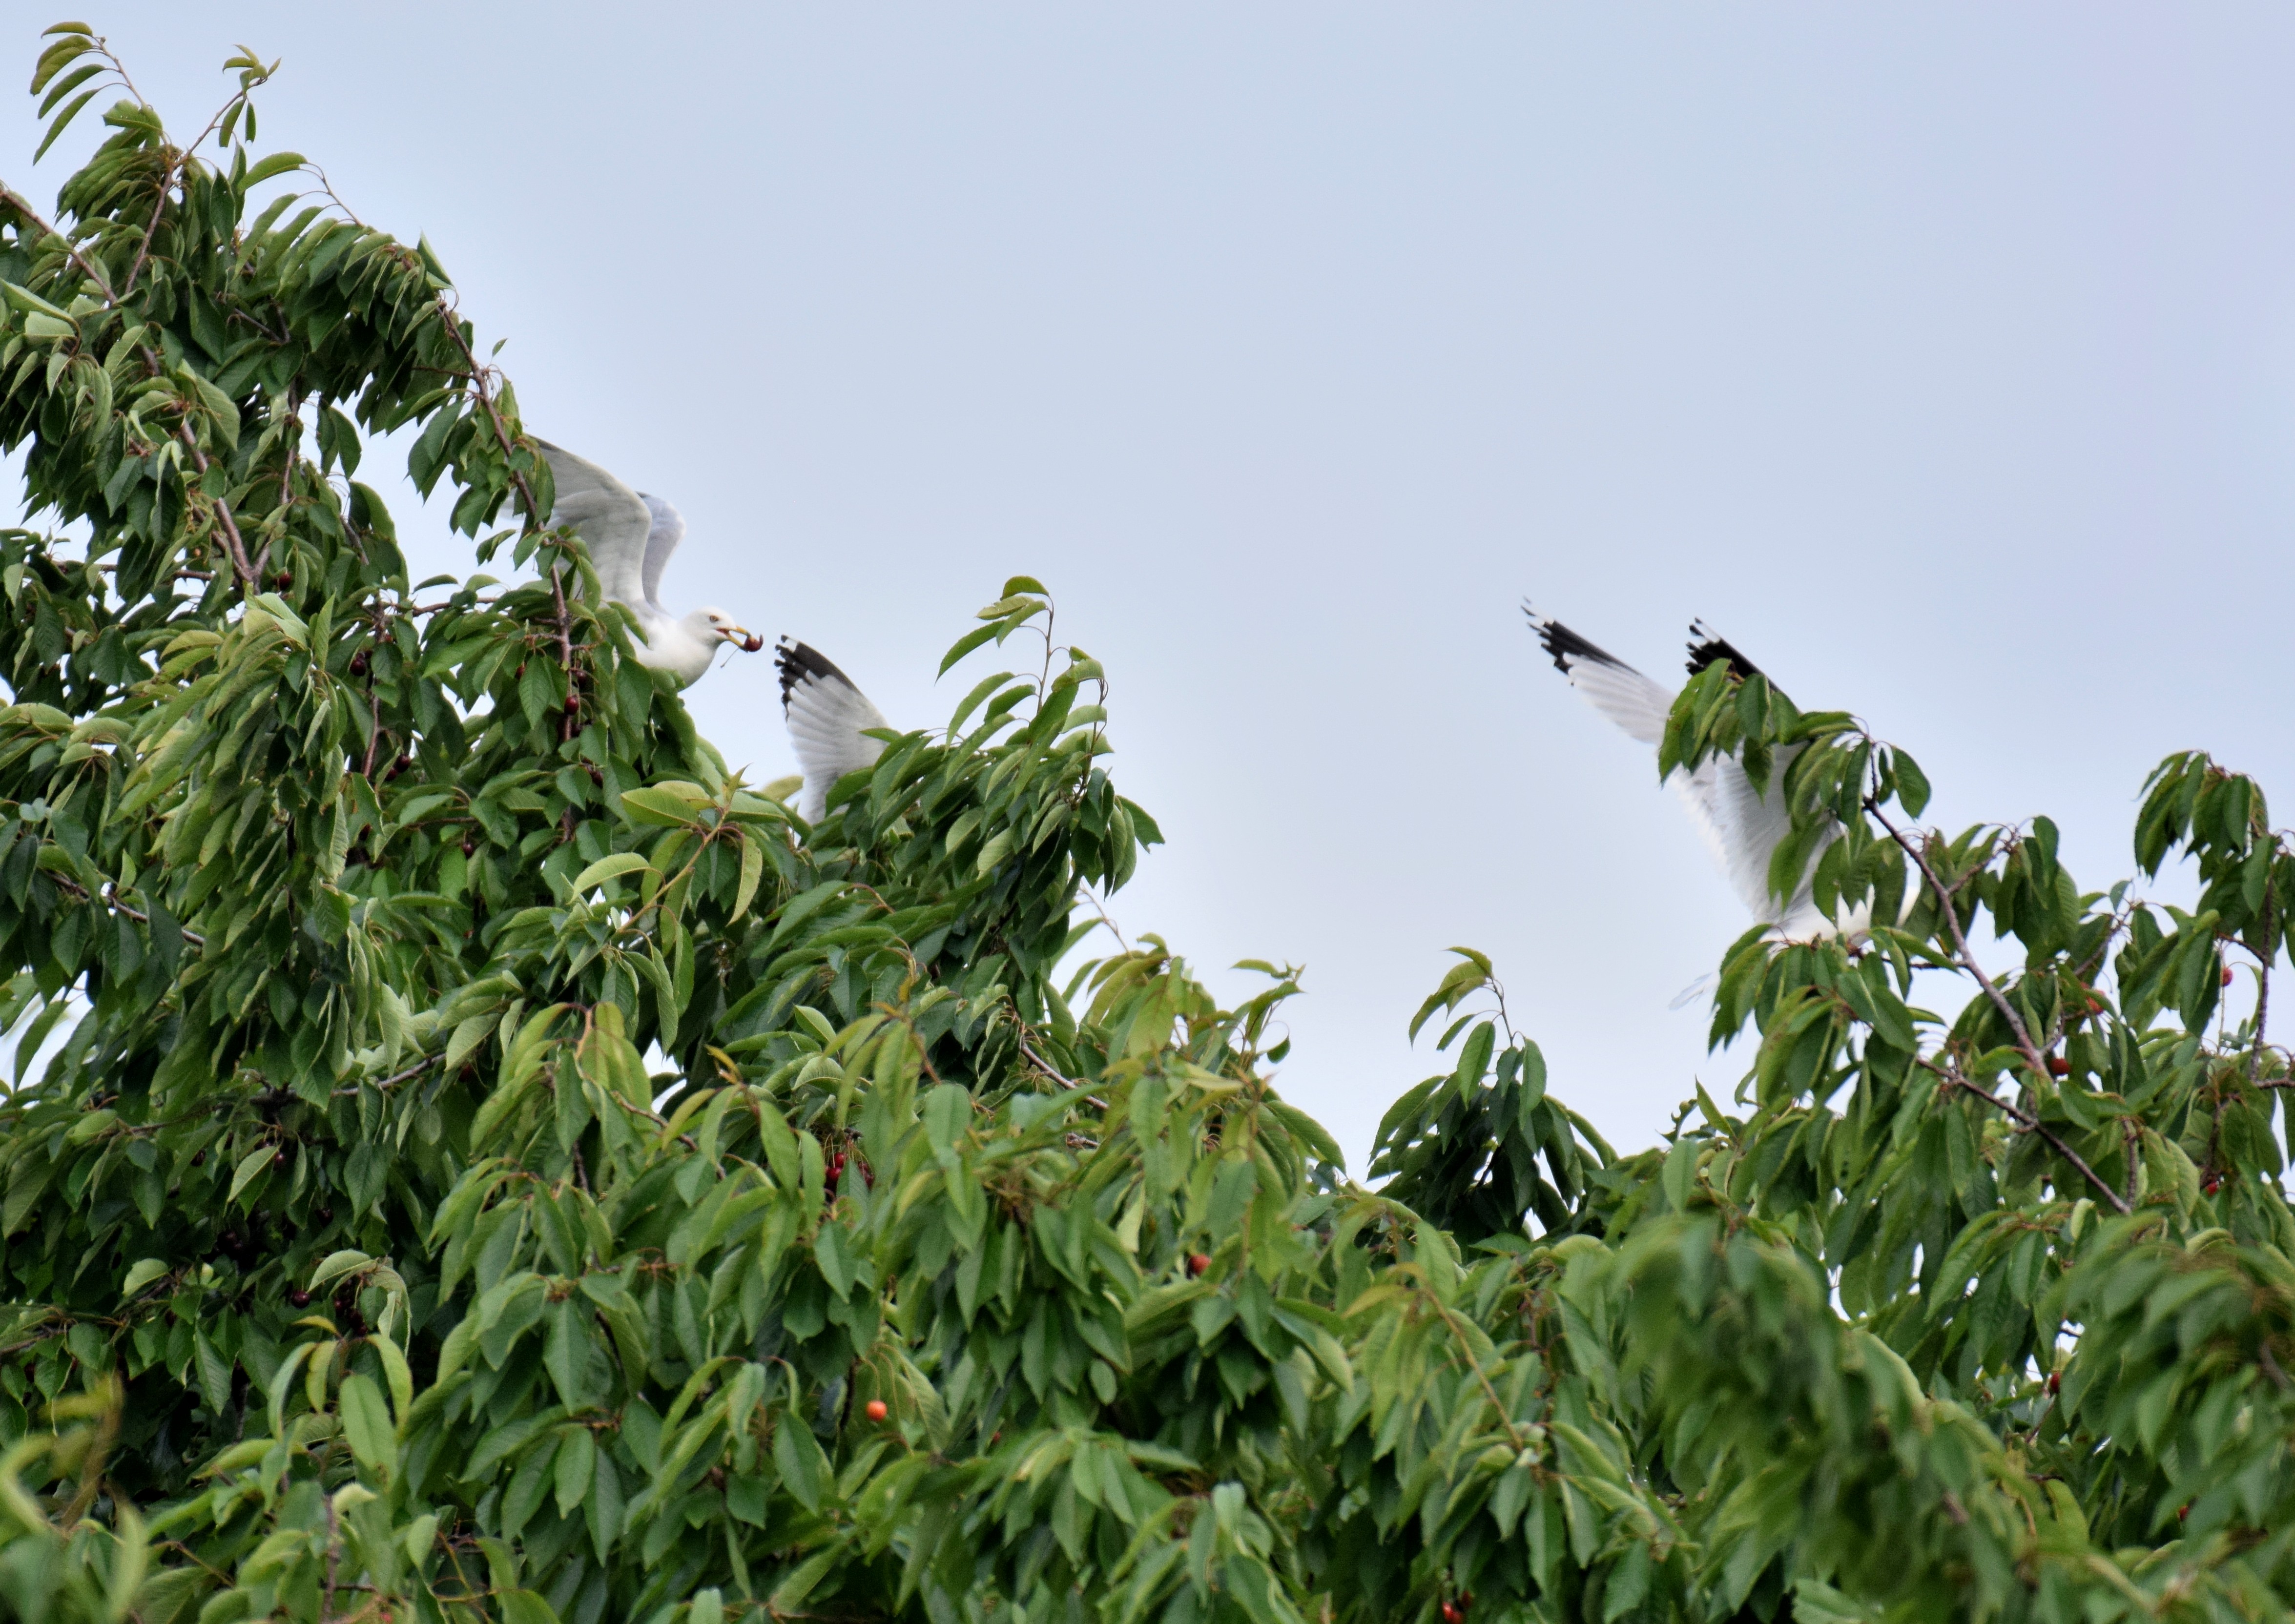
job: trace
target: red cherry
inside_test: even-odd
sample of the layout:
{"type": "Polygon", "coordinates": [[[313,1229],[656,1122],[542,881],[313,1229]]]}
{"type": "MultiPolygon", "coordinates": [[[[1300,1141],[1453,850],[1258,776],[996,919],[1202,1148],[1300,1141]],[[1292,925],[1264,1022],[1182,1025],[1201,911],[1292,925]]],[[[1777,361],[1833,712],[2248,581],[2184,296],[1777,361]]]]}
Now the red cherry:
{"type": "Polygon", "coordinates": [[[1460,1624],[1464,1617],[1463,1612],[1451,1602],[1446,1601],[1442,1604],[1441,1613],[1446,1624],[1460,1624]]]}
{"type": "Polygon", "coordinates": [[[311,1301],[311,1293],[298,1288],[289,1292],[289,1300],[293,1306],[298,1308],[307,1307],[311,1301]]]}
{"type": "Polygon", "coordinates": [[[2069,1062],[2063,1056],[2051,1055],[2046,1057],[2046,1068],[2051,1075],[2061,1077],[2068,1075],[2070,1069],[2069,1062]]]}
{"type": "Polygon", "coordinates": [[[2059,1392],[2061,1384],[2060,1373],[2051,1372],[2046,1381],[2046,1391],[2050,1396],[2059,1392]]]}
{"type": "Polygon", "coordinates": [[[1191,1277],[1199,1277],[1206,1271],[1210,1265],[1211,1260],[1207,1253],[1196,1253],[1189,1255],[1187,1261],[1188,1271],[1191,1277]]]}
{"type": "Polygon", "coordinates": [[[2221,985],[2228,987],[2234,983],[2234,971],[2229,966],[2226,966],[2221,972],[2221,985]]]}
{"type": "Polygon", "coordinates": [[[887,1405],[882,1400],[871,1399],[863,1408],[869,1420],[874,1423],[883,1423],[887,1417],[889,1413],[887,1405]]]}

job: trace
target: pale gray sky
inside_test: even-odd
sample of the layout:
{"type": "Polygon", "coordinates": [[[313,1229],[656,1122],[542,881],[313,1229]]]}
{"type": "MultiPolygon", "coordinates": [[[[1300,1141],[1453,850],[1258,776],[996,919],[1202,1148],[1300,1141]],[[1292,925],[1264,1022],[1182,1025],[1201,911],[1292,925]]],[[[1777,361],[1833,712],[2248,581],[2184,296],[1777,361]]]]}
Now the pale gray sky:
{"type": "MultiPolygon", "coordinates": [[[[1491,951],[1562,1093],[1624,1146],[1650,1143],[1695,1074],[1733,1084],[1744,1061],[1703,1054],[1703,1012],[1666,1008],[1741,929],[1742,914],[1644,755],[1571,696],[1522,628],[1523,594],[1647,670],[1674,674],[1689,617],[1710,616],[1805,705],[1856,708],[1930,771],[1943,822],[2056,816],[2077,876],[2099,887],[2122,874],[2141,777],[2168,750],[2202,746],[2295,798],[2295,732],[2287,720],[2295,453],[2295,13],[2279,6],[1295,4],[317,6],[106,4],[91,16],[181,129],[203,121],[234,43],[286,61],[260,101],[263,142],[317,159],[366,219],[433,243],[515,380],[530,425],[681,505],[691,527],[663,594],[814,641],[906,726],[943,722],[962,684],[933,685],[937,656],[1009,572],[1036,573],[1058,594],[1062,630],[1110,668],[1117,779],[1172,836],[1113,908],[1128,932],[1159,931],[1229,992],[1246,955],[1306,964],[1284,1090],[1335,1128],[1359,1171],[1385,1103],[1434,1066],[1402,1030],[1454,942],[1491,951]]],[[[760,779],[793,770],[764,657],[714,673],[691,695],[702,727],[760,779]]],[[[76,134],[36,172],[29,102],[0,135],[4,174],[45,199],[85,146],[76,134]]],[[[406,502],[419,562],[468,571],[468,551],[406,502]]],[[[21,72],[36,49],[29,22],[6,37],[21,72]]]]}

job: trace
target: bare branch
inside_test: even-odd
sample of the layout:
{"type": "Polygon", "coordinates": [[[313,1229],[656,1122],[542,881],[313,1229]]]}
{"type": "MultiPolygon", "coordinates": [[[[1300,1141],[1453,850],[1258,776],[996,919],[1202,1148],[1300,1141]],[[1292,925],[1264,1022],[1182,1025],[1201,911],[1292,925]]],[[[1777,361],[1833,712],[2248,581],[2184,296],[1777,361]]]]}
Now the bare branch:
{"type": "Polygon", "coordinates": [[[117,298],[104,275],[58,227],[46,220],[16,191],[0,182],[0,200],[17,210],[19,214],[62,243],[68,255],[96,286],[109,304],[117,304],[117,298]]]}
{"type": "MultiPolygon", "coordinates": [[[[245,584],[260,592],[260,581],[248,556],[242,537],[226,500],[220,496],[209,498],[225,535],[230,559],[235,573],[245,584]]],[[[209,467],[208,461],[199,446],[187,421],[178,425],[178,437],[189,453],[194,466],[203,478],[209,467]]]]}
{"type": "Polygon", "coordinates": [[[1938,900],[1961,965],[1972,975],[2011,1030],[2020,1051],[2036,1078],[2044,1085],[2050,1074],[2021,1016],[1975,959],[1960,924],[1951,892],[1946,888],[1930,863],[1924,851],[1915,846],[1888,818],[1873,797],[1867,796],[1863,804],[1896,844],[1912,858],[1938,900]]]}
{"type": "Polygon", "coordinates": [[[2132,1205],[2067,1144],[2036,1116],[1988,1091],[1956,1070],[1941,1068],[1926,1060],[1916,1058],[1915,1063],[1945,1081],[1949,1085],[1963,1089],[2004,1112],[2019,1124],[2021,1130],[2035,1133],[2074,1167],[2124,1216],[2132,1212],[2132,1205]]]}
{"type": "Polygon", "coordinates": [[[2252,1088],[2257,1083],[2262,1057],[2265,1051],[2271,971],[2276,954],[2275,908],[2276,898],[2275,891],[2266,887],[2262,913],[2264,951],[2259,956],[2258,1005],[2255,1016],[2255,1031],[2246,1068],[2248,1084],[2252,1088]]]}

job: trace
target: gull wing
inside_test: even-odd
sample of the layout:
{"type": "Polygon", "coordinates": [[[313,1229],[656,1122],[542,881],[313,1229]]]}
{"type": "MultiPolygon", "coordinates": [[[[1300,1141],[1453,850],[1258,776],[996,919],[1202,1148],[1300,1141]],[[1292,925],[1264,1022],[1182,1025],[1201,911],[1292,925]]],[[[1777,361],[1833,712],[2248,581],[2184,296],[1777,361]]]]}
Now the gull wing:
{"type": "Polygon", "coordinates": [[[799,813],[811,824],[824,816],[829,792],[844,776],[872,767],[882,753],[884,741],[865,736],[865,730],[886,728],[889,724],[875,706],[834,664],[805,644],[783,639],[776,652],[787,724],[804,779],[799,813]]]}
{"type": "Polygon", "coordinates": [[[1634,739],[1655,747],[1662,740],[1664,726],[1676,693],[1589,641],[1561,623],[1525,607],[1524,612],[1555,665],[1583,698],[1634,739]]]}
{"type": "Polygon", "coordinates": [[[584,542],[607,597],[635,608],[647,603],[642,568],[654,518],[645,501],[626,485],[599,466],[543,440],[537,443],[551,469],[556,493],[551,524],[572,528],[584,542]]]}
{"type": "Polygon", "coordinates": [[[642,585],[646,601],[666,616],[670,613],[659,602],[659,586],[666,564],[685,535],[685,523],[675,507],[662,498],[638,492],[650,516],[650,527],[645,547],[642,566],[642,585]]]}
{"type": "MultiPolygon", "coordinates": [[[[1629,736],[1654,748],[1661,741],[1675,693],[1552,618],[1525,607],[1524,611],[1547,653],[1579,694],[1629,736]]],[[[1738,868],[1730,831],[1724,822],[1725,801],[1719,786],[1723,768],[1736,766],[1710,758],[1693,771],[1676,771],[1668,780],[1682,800],[1715,861],[1736,885],[1738,868]]],[[[1760,871],[1765,877],[1767,853],[1762,853],[1760,871]]],[[[1768,917],[1758,904],[1756,915],[1768,917]]]]}

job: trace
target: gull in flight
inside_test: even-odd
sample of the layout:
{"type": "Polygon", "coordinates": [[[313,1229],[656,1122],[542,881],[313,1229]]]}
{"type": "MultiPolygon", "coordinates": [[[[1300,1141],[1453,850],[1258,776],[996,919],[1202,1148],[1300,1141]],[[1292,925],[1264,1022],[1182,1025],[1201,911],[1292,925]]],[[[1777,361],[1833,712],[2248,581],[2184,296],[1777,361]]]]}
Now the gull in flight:
{"type": "Polygon", "coordinates": [[[630,608],[640,632],[635,656],[641,665],[672,673],[682,683],[690,684],[708,670],[721,643],[732,643],[751,653],[763,649],[764,640],[738,624],[723,610],[706,607],[676,617],[660,604],[657,595],[666,566],[684,535],[684,522],[674,507],[662,499],[633,490],[608,471],[548,442],[538,442],[553,474],[556,495],[551,523],[572,528],[584,542],[606,597],[630,608]]]}
{"type": "MultiPolygon", "coordinates": [[[[1868,908],[1846,910],[1838,922],[1820,913],[1812,897],[1815,856],[1791,896],[1781,901],[1768,887],[1771,857],[1792,827],[1783,789],[1784,771],[1800,746],[1776,750],[1766,792],[1758,793],[1736,758],[1710,756],[1692,772],[1677,768],[1668,780],[1682,797],[1718,863],[1752,915],[1781,940],[1803,941],[1841,934],[1855,939],[1869,933],[1868,908]]],[[[1552,661],[1580,695],[1632,738],[1654,748],[1659,746],[1676,693],[1593,644],[1561,623],[1524,605],[1524,612],[1552,661]]],[[[1761,673],[1742,653],[1701,622],[1692,624],[1687,667],[1692,676],[1724,660],[1744,679],[1761,673]]]]}
{"type": "Polygon", "coordinates": [[[818,823],[825,814],[827,796],[842,777],[873,767],[885,747],[882,740],[867,736],[866,730],[889,728],[885,717],[837,666],[806,644],[782,638],[776,650],[785,716],[804,779],[800,814],[808,824],[818,823]]]}

